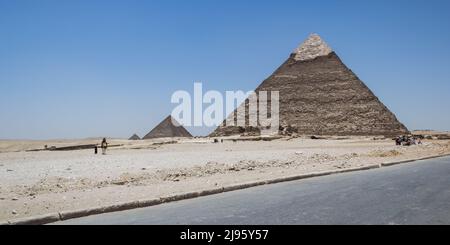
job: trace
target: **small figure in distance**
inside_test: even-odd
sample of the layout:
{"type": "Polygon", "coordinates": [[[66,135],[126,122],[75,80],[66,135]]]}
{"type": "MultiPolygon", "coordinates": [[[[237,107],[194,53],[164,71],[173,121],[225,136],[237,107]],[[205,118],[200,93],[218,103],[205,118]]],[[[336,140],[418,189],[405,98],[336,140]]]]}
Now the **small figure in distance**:
{"type": "Polygon", "coordinates": [[[108,146],[108,144],[106,140],[106,138],[104,138],[101,144],[102,152],[103,155],[106,155],[106,151],[108,146]]]}

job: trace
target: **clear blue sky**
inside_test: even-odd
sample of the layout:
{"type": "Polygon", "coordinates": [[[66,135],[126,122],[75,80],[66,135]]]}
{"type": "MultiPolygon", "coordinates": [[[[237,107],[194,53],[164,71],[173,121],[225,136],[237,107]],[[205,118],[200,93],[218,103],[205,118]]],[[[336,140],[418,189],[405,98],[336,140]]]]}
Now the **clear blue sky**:
{"type": "MultiPolygon", "coordinates": [[[[292,50],[312,32],[319,33],[343,60],[410,129],[427,129],[450,130],[450,1],[401,0],[353,1],[346,0],[324,1],[259,1],[241,0],[205,1],[163,0],[159,1],[129,0],[118,1],[108,0],[0,0],[0,139],[17,139],[80,138],[95,136],[127,137],[136,132],[142,136],[171,112],[170,95],[177,90],[192,90],[194,81],[203,81],[205,89],[226,90],[253,90],[287,58],[292,50]]],[[[193,129],[194,133],[205,133],[205,129],[193,129]]]]}

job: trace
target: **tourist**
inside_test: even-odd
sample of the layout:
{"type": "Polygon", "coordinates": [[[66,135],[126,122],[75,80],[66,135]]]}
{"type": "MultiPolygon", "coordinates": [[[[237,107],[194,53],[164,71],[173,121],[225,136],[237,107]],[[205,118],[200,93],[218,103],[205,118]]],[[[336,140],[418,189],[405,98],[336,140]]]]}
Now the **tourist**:
{"type": "Polygon", "coordinates": [[[102,152],[103,155],[106,155],[106,151],[108,146],[108,144],[106,140],[106,138],[104,138],[101,144],[102,152]]]}
{"type": "Polygon", "coordinates": [[[403,136],[402,138],[402,142],[408,142],[408,137],[407,136],[403,136]]]}
{"type": "Polygon", "coordinates": [[[98,148],[97,144],[94,148],[94,152],[97,156],[98,152],[98,148]]]}

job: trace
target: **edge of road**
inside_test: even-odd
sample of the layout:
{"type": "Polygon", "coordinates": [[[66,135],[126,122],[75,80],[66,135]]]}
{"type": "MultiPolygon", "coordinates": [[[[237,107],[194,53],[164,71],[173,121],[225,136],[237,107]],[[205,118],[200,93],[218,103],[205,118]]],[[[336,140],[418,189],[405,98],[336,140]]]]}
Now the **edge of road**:
{"type": "Polygon", "coordinates": [[[374,164],[362,167],[327,171],[283,177],[267,180],[249,182],[199,191],[176,194],[159,198],[141,200],[116,204],[93,208],[69,211],[63,211],[56,213],[47,214],[12,220],[4,221],[0,221],[0,226],[5,225],[43,225],[66,220],[85,217],[95,215],[122,211],[155,206],[161,204],[196,198],[245,189],[253,187],[293,181],[343,173],[355,172],[392,166],[407,163],[450,156],[450,154],[444,154],[427,157],[394,162],[389,162],[378,164],[374,164]]]}

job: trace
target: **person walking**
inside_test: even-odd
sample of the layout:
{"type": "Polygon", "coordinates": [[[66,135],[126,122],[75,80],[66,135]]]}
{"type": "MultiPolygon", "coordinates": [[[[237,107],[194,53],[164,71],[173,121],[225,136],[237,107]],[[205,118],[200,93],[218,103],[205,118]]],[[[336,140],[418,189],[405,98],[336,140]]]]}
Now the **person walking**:
{"type": "Polygon", "coordinates": [[[106,155],[106,151],[108,146],[108,144],[106,140],[106,138],[104,138],[101,144],[102,152],[103,155],[106,155]]]}

